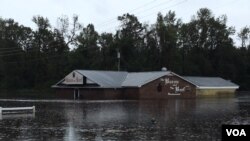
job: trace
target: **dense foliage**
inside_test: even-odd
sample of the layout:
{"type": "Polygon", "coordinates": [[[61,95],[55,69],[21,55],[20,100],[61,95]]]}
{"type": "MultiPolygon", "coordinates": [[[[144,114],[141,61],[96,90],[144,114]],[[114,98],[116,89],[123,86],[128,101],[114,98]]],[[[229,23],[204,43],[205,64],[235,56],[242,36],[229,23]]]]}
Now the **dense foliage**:
{"type": "Polygon", "coordinates": [[[120,66],[121,70],[132,71],[158,71],[163,67],[182,75],[205,76],[219,76],[240,84],[242,90],[250,90],[250,42],[249,44],[250,32],[249,27],[245,27],[237,34],[234,29],[235,28],[226,26],[227,16],[214,17],[209,9],[204,8],[199,10],[188,23],[183,23],[180,19],[176,18],[175,12],[170,11],[164,15],[159,13],[155,24],[149,25],[141,23],[136,16],[129,14],[125,14],[118,17],[120,23],[120,28],[114,33],[99,33],[95,30],[94,25],[90,24],[84,27],[79,23],[77,16],[73,16],[72,21],[65,16],[58,18],[58,23],[57,27],[51,27],[48,19],[40,16],[34,16],[32,20],[37,26],[36,30],[19,24],[12,19],[0,19],[0,88],[5,89],[48,88],[72,70],[77,69],[112,70],[117,70],[118,66],[117,52],[120,52],[120,66]],[[236,33],[241,43],[239,47],[235,46],[232,36],[236,33]]]}

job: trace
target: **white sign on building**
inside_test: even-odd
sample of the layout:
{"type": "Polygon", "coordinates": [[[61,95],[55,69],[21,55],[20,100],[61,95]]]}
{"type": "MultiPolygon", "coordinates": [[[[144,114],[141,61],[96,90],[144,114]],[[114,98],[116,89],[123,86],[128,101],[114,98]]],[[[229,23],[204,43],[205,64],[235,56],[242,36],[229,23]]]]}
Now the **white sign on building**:
{"type": "Polygon", "coordinates": [[[79,84],[83,84],[83,76],[80,74],[76,72],[71,72],[73,73],[68,74],[65,78],[64,82],[61,83],[69,85],[79,84]]]}

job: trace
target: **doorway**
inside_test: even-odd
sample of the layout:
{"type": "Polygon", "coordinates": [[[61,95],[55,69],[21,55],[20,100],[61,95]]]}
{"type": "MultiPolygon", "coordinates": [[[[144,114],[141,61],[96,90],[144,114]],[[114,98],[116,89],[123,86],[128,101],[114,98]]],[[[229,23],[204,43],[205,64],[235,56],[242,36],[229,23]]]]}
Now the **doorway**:
{"type": "Polygon", "coordinates": [[[76,100],[80,99],[80,94],[79,89],[74,89],[74,100],[76,100]]]}

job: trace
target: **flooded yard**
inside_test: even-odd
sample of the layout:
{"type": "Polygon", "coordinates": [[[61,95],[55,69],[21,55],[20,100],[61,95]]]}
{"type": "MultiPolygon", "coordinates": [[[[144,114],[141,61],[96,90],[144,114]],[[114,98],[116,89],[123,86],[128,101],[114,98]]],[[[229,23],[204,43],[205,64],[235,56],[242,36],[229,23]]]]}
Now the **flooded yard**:
{"type": "Polygon", "coordinates": [[[36,106],[36,114],[5,114],[0,117],[0,140],[64,140],[68,141],[83,140],[95,140],[97,141],[108,140],[174,140],[181,141],[186,140],[190,141],[199,140],[217,140],[221,138],[221,124],[250,124],[250,97],[246,94],[231,98],[213,98],[191,99],[173,99],[161,101],[114,101],[84,101],[62,100],[24,100],[0,99],[0,107],[36,106]]]}

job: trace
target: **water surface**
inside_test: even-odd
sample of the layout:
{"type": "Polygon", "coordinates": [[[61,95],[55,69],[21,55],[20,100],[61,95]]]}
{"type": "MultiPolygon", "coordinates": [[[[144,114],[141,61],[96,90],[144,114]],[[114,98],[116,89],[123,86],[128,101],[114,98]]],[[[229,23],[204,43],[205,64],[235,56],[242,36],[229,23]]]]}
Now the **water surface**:
{"type": "Polygon", "coordinates": [[[0,140],[68,140],[72,141],[79,140],[95,140],[99,141],[104,140],[174,140],[181,141],[186,140],[190,141],[199,140],[217,140],[221,138],[221,124],[250,124],[250,120],[249,116],[250,110],[250,98],[247,94],[232,98],[214,98],[192,99],[175,99],[160,101],[151,101],[147,100],[141,101],[83,101],[61,100],[24,100],[0,99],[0,107],[32,106],[36,105],[36,114],[7,114],[0,116],[0,140]]]}

